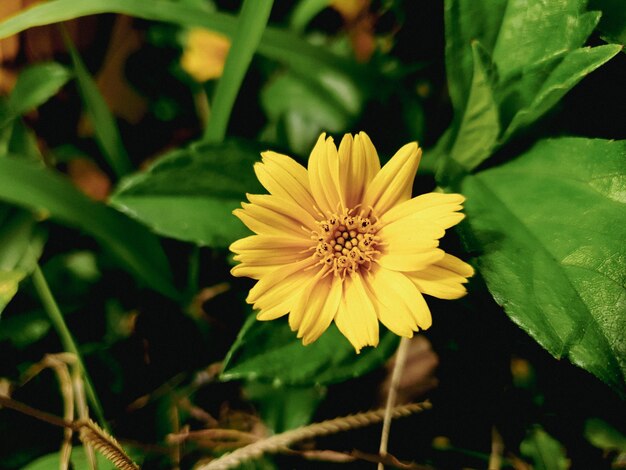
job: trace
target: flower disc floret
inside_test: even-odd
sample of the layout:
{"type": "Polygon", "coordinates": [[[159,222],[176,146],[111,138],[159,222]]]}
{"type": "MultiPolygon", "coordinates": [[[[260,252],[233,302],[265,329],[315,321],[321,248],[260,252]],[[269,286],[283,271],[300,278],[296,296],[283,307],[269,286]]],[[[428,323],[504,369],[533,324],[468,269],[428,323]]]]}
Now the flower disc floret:
{"type": "Polygon", "coordinates": [[[315,248],[315,254],[319,259],[319,264],[327,268],[327,272],[345,278],[346,274],[353,274],[371,270],[372,263],[380,252],[378,248],[381,239],[376,235],[377,227],[371,220],[372,216],[368,217],[361,215],[352,215],[352,211],[347,211],[342,215],[334,214],[326,220],[318,222],[319,230],[313,232],[313,238],[318,242],[315,248]]]}

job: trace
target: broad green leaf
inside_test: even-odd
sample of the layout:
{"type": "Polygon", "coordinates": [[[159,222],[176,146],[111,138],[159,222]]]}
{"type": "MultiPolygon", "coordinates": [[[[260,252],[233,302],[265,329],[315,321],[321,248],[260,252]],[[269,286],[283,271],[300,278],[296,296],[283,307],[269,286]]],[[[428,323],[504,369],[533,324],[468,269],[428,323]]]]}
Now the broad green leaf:
{"type": "Polygon", "coordinates": [[[504,165],[465,177],[457,189],[467,197],[466,208],[467,219],[464,230],[470,250],[478,252],[477,266],[493,296],[511,318],[516,323],[557,358],[566,357],[612,386],[619,393],[625,396],[626,350],[626,318],[623,314],[626,308],[626,272],[623,268],[626,260],[626,225],[619,223],[626,217],[626,141],[619,142],[578,138],[562,138],[541,141],[523,155],[504,165]]]}
{"type": "Polygon", "coordinates": [[[493,94],[493,87],[487,70],[491,65],[488,58],[478,42],[474,42],[472,46],[474,67],[472,81],[466,108],[460,123],[456,138],[449,155],[468,170],[474,168],[490,155],[496,143],[500,131],[498,109],[493,94]]]}
{"type": "Polygon", "coordinates": [[[58,92],[60,88],[64,86],[71,77],[70,71],[65,67],[60,64],[53,62],[46,62],[33,65],[23,70],[19,75],[16,83],[6,102],[10,119],[19,116],[39,106],[44,103],[58,92]]]}
{"type": "Polygon", "coordinates": [[[270,121],[270,126],[279,126],[278,139],[273,139],[300,154],[308,154],[316,140],[322,132],[340,133],[350,127],[362,110],[363,104],[363,97],[359,90],[350,79],[327,70],[316,72],[311,70],[309,74],[288,72],[278,76],[266,85],[261,92],[261,104],[270,121]]]}
{"type": "Polygon", "coordinates": [[[258,150],[242,142],[228,142],[220,145],[199,144],[175,151],[161,158],[145,172],[134,175],[124,180],[111,200],[113,205],[147,225],[160,234],[201,245],[217,247],[226,247],[233,241],[250,233],[232,213],[245,199],[245,194],[263,192],[253,170],[253,164],[260,159],[258,150]]]}
{"type": "Polygon", "coordinates": [[[265,425],[269,427],[274,433],[278,433],[309,424],[319,404],[325,396],[327,390],[323,387],[311,386],[312,387],[281,386],[255,381],[244,384],[244,391],[246,398],[254,402],[265,425]]]}
{"type": "Polygon", "coordinates": [[[378,367],[396,351],[399,337],[389,332],[382,333],[378,348],[367,348],[357,355],[354,349],[333,324],[316,342],[304,347],[301,341],[290,329],[286,321],[261,322],[251,315],[225,359],[221,379],[226,380],[258,380],[272,383],[276,386],[289,385],[325,385],[345,381],[362,375],[378,367]]]}
{"type": "Polygon", "coordinates": [[[585,76],[617,54],[619,46],[611,45],[593,48],[580,48],[599,21],[600,12],[585,12],[586,0],[556,0],[550,3],[539,0],[446,0],[446,61],[448,84],[455,113],[451,132],[436,147],[438,155],[448,155],[467,170],[472,170],[504,144],[515,134],[534,123],[555,105],[574,86],[585,76]]]}
{"type": "Polygon", "coordinates": [[[626,436],[612,426],[608,423],[598,418],[590,418],[585,423],[584,435],[589,442],[596,447],[606,451],[616,450],[620,452],[626,452],[626,436]]]}
{"type": "MultiPolygon", "coordinates": [[[[8,207],[3,205],[2,209],[3,213],[0,219],[0,314],[17,292],[19,283],[24,277],[31,273],[43,249],[45,234],[37,225],[32,215],[25,211],[8,207]]],[[[0,330],[4,326],[0,322],[0,330]]]]}
{"type": "Polygon", "coordinates": [[[540,0],[508,0],[506,9],[492,53],[494,62],[498,65],[498,70],[502,79],[521,73],[530,64],[545,62],[582,45],[598,23],[600,16],[597,12],[585,12],[586,0],[554,0],[547,2],[540,0]]]}
{"type": "MultiPolygon", "coordinates": [[[[500,140],[505,143],[515,132],[528,126],[536,121],[548,111],[572,88],[587,75],[608,61],[620,51],[621,47],[617,45],[607,45],[591,48],[581,48],[571,52],[553,69],[537,91],[534,91],[532,101],[524,107],[520,106],[500,140]]],[[[542,73],[541,69],[538,73],[542,73]]]]}
{"type": "Polygon", "coordinates": [[[0,200],[31,209],[40,211],[70,226],[81,229],[98,240],[115,255],[123,265],[149,286],[167,296],[177,298],[179,294],[171,283],[168,263],[157,238],[140,225],[106,206],[88,199],[69,182],[57,174],[37,164],[10,157],[0,159],[0,200]]]}
{"type": "Polygon", "coordinates": [[[463,113],[470,91],[474,67],[473,53],[471,45],[473,41],[478,40],[486,50],[490,51],[494,48],[508,0],[445,0],[445,22],[446,42],[445,51],[446,69],[449,91],[456,117],[463,113]]]}
{"type": "Polygon", "coordinates": [[[563,449],[559,442],[552,437],[540,427],[535,427],[520,444],[520,451],[523,457],[532,460],[534,470],[567,470],[569,467],[569,463],[566,457],[563,449]]]}
{"type": "Polygon", "coordinates": [[[24,348],[44,337],[50,329],[51,325],[46,313],[42,310],[35,310],[37,311],[21,312],[18,314],[12,314],[15,312],[9,312],[2,319],[0,323],[0,341],[8,341],[14,346],[19,349],[24,348]]]}
{"type": "Polygon", "coordinates": [[[87,114],[93,127],[97,143],[110,166],[119,177],[123,176],[131,172],[132,168],[129,157],[124,147],[114,118],[99,90],[94,80],[90,74],[68,36],[64,35],[66,47],[68,48],[74,69],[80,94],[87,114]]]}

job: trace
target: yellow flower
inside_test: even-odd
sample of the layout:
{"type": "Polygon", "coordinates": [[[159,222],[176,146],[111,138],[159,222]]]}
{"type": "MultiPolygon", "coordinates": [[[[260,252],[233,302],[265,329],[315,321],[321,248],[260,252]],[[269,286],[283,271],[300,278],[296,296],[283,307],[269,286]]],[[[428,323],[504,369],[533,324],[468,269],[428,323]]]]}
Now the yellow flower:
{"type": "Polygon", "coordinates": [[[198,82],[202,82],[221,77],[223,72],[224,64],[230,48],[230,40],[221,34],[200,28],[194,28],[189,31],[187,35],[185,47],[181,59],[181,67],[198,82]]]}
{"type": "Polygon", "coordinates": [[[465,295],[466,278],[474,274],[471,266],[438,248],[439,241],[447,229],[461,221],[463,196],[456,194],[428,193],[411,199],[413,181],[421,156],[421,149],[413,142],[402,147],[382,169],[375,148],[367,135],[362,132],[355,136],[346,134],[337,150],[332,138],[321,135],[311,153],[307,170],[288,156],[269,151],[262,154],[262,163],[255,164],[256,175],[270,195],[248,195],[249,202],[233,213],[256,234],[237,241],[230,246],[239,264],[232,269],[232,275],[250,277],[258,280],[246,300],[258,310],[258,320],[271,320],[289,314],[289,325],[305,345],[315,341],[333,322],[358,352],[366,345],[377,346],[379,338],[379,321],[399,336],[411,337],[413,332],[431,327],[431,315],[422,293],[444,299],[455,299],[465,295]]]}

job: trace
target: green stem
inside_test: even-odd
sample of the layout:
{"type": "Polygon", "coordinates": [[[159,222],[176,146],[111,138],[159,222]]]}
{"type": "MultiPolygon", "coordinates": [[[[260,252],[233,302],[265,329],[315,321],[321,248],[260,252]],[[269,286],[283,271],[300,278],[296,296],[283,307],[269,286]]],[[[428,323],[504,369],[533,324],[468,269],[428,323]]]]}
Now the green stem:
{"type": "Polygon", "coordinates": [[[274,0],[245,0],[239,16],[236,30],[232,41],[231,48],[225,63],[223,74],[216,87],[211,113],[204,135],[205,142],[217,143],[222,142],[225,136],[232,109],[245,75],[267,24],[274,0]]]}
{"type": "Polygon", "coordinates": [[[84,365],[84,362],[72,335],[69,330],[61,312],[51,292],[48,284],[38,264],[36,264],[32,276],[33,283],[36,290],[53,326],[59,336],[64,349],[68,352],[73,353],[76,357],[85,382],[85,386],[86,394],[99,423],[104,429],[108,430],[108,426],[106,422],[101,404],[96,394],[90,377],[84,365]]]}

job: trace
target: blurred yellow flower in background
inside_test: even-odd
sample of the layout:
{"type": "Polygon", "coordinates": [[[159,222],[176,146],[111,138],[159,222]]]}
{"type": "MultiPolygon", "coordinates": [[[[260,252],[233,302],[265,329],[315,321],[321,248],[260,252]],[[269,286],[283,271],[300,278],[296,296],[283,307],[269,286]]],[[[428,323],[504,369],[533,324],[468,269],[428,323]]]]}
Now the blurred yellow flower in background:
{"type": "Polygon", "coordinates": [[[231,45],[229,38],[221,34],[201,28],[195,28],[188,31],[184,50],[181,59],[181,67],[198,82],[202,82],[221,77],[223,70],[225,61],[231,45]]]}
{"type": "Polygon", "coordinates": [[[346,134],[337,150],[332,138],[321,135],[311,153],[307,170],[288,156],[269,151],[262,154],[262,162],[255,164],[255,173],[270,195],[248,195],[249,202],[233,213],[256,234],[237,241],[230,246],[239,264],[232,269],[232,275],[250,277],[258,280],[246,299],[258,312],[258,320],[271,320],[289,314],[289,325],[306,344],[313,342],[334,322],[359,353],[363,346],[377,346],[379,338],[379,321],[399,336],[411,337],[416,330],[429,328],[432,322],[430,312],[422,293],[449,300],[461,297],[467,292],[463,285],[474,272],[471,266],[437,247],[447,229],[461,221],[463,196],[456,194],[429,193],[411,199],[412,185],[421,156],[421,149],[413,142],[402,147],[382,169],[376,150],[368,136],[362,132],[355,136],[346,134]]]}

